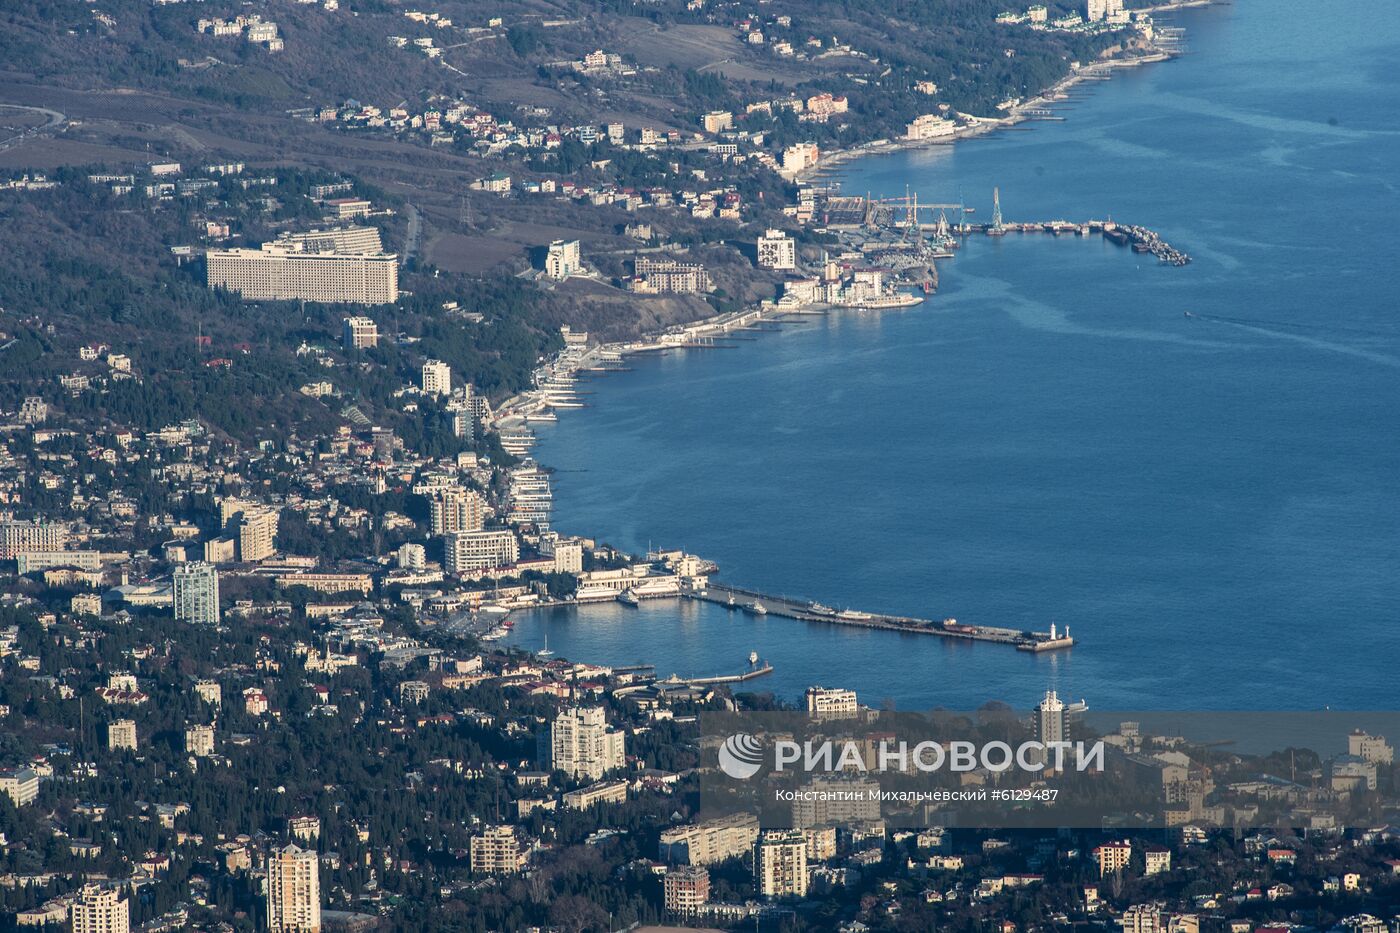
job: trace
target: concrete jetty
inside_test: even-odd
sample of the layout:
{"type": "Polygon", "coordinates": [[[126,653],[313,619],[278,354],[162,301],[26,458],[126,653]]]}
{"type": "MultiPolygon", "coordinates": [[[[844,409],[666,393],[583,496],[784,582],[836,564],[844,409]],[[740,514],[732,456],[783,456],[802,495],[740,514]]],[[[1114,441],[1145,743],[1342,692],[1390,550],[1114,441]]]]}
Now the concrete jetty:
{"type": "Polygon", "coordinates": [[[851,610],[837,610],[815,604],[732,586],[710,583],[704,590],[687,590],[681,595],[753,614],[769,615],[803,621],[934,636],[955,640],[1004,644],[1026,652],[1037,653],[1070,648],[1076,643],[1066,630],[1061,632],[1053,624],[1049,632],[1041,632],[959,623],[954,619],[935,620],[851,610]]]}

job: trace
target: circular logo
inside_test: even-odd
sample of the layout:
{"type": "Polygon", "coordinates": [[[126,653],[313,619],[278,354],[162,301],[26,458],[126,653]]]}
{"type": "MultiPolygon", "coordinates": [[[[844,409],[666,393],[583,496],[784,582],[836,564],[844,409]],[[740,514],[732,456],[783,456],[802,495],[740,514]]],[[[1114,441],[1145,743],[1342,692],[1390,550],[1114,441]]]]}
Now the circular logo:
{"type": "Polygon", "coordinates": [[[743,780],[753,777],[760,769],[763,759],[763,743],[753,735],[745,733],[736,733],[727,738],[720,747],[718,755],[720,769],[731,778],[743,780]]]}

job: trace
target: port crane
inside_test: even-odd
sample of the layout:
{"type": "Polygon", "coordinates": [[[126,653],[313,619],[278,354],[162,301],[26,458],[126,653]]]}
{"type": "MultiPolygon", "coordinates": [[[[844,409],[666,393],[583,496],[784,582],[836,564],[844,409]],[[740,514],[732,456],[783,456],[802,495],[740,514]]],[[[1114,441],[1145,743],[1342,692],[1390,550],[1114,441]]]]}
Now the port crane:
{"type": "Polygon", "coordinates": [[[865,225],[870,226],[886,225],[911,230],[938,229],[946,226],[946,211],[953,210],[958,211],[960,217],[965,211],[965,205],[961,203],[920,202],[917,192],[912,192],[906,185],[906,194],[902,197],[895,196],[876,199],[867,194],[866,198],[865,225]],[[922,221],[921,212],[930,217],[927,222],[922,221]]]}

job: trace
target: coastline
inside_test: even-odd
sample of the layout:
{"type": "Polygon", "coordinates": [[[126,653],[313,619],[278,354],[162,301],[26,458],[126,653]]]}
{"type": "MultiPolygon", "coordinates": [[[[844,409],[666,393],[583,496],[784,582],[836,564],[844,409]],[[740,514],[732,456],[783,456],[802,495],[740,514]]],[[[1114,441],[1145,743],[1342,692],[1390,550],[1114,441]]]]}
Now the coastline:
{"type": "MultiPolygon", "coordinates": [[[[709,341],[734,331],[752,329],[763,322],[856,309],[833,306],[786,307],[768,301],[737,311],[722,313],[633,339],[596,345],[573,357],[570,365],[567,347],[542,367],[556,376],[572,378],[580,372],[614,369],[617,362],[635,354],[715,346],[709,341]]],[[[947,137],[931,140],[903,140],[873,147],[869,144],[835,152],[823,158],[819,166],[796,177],[795,181],[821,176],[857,158],[921,148],[928,145],[946,145],[981,136],[1037,118],[1035,113],[1064,100],[1066,91],[1087,80],[1108,80],[1116,69],[1163,62],[1175,58],[1179,53],[1154,44],[1145,53],[1127,58],[1109,59],[1078,69],[1032,99],[1018,104],[1003,118],[979,120],[947,137]]],[[[504,429],[529,431],[528,416],[552,409],[543,391],[538,388],[524,391],[505,400],[496,410],[493,428],[500,434],[504,429]]],[[[1211,5],[1219,0],[1177,0],[1143,10],[1150,12],[1166,12],[1211,5]]],[[[924,299],[912,300],[907,306],[918,306],[924,299]]]]}
{"type": "MultiPolygon", "coordinates": [[[[817,166],[794,177],[795,181],[819,177],[839,166],[859,158],[935,146],[945,146],[977,138],[1036,118],[1030,113],[1062,101],[1066,91],[1087,80],[1108,80],[1114,70],[1164,62],[1175,58],[1178,53],[1155,46],[1149,54],[1126,59],[1109,59],[1086,66],[1066,76],[1032,99],[1020,103],[1003,118],[976,118],[979,122],[939,139],[886,141],[883,145],[864,144],[826,154],[817,166]]],[[[775,303],[761,303],[742,310],[717,314],[624,341],[615,341],[590,347],[584,358],[593,362],[614,353],[623,357],[639,353],[687,348],[691,341],[701,341],[761,323],[796,315],[824,314],[847,309],[835,306],[782,307],[775,303]]],[[[518,418],[546,407],[535,390],[526,390],[504,400],[496,411],[496,422],[518,418]]],[[[1214,5],[1221,0],[1170,0],[1164,3],[1138,9],[1143,12],[1171,12],[1214,5]]]]}
{"type": "MultiPolygon", "coordinates": [[[[1065,93],[1079,84],[1091,80],[1108,80],[1114,70],[1159,63],[1173,59],[1181,53],[1154,43],[1141,55],[1107,58],[1083,66],[1067,75],[1031,99],[1017,103],[1003,117],[978,117],[966,114],[958,115],[974,121],[945,136],[923,140],[896,139],[875,141],[824,153],[817,165],[791,176],[794,182],[809,182],[825,177],[841,166],[858,158],[950,145],[991,134],[1037,118],[1034,112],[1043,110],[1063,100],[1065,93]]],[[[1171,0],[1149,7],[1136,8],[1132,12],[1167,13],[1217,4],[1221,0],[1171,0]]]]}

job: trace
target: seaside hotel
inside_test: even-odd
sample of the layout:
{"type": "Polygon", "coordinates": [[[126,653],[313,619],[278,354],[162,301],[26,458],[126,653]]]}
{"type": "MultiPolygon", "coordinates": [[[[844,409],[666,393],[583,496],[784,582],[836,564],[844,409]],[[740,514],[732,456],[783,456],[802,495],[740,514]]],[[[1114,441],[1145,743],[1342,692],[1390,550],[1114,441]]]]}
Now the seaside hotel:
{"type": "Polygon", "coordinates": [[[389,304],[398,299],[398,256],[378,252],[378,230],[351,228],[342,230],[286,236],[255,249],[210,250],[207,254],[207,286],[228,289],[249,300],[301,300],[330,303],[389,304]]]}

